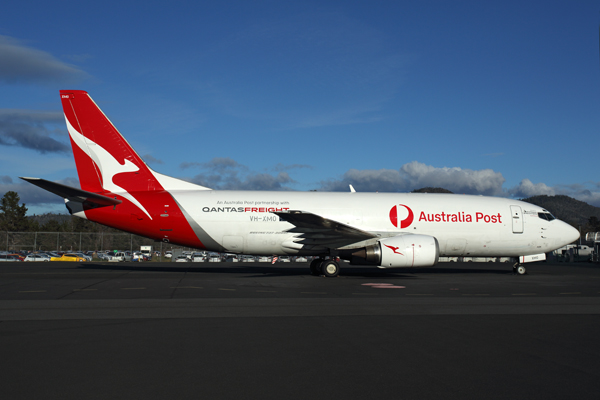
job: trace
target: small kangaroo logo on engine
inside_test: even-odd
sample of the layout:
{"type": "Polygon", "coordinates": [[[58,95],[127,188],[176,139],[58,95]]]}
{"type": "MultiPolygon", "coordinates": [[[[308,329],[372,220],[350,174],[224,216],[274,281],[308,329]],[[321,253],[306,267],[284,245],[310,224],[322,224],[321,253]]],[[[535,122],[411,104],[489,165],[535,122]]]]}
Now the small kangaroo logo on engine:
{"type": "Polygon", "coordinates": [[[403,253],[398,252],[399,247],[391,246],[383,244],[385,245],[385,246],[389,248],[396,254],[404,255],[403,254],[403,253]]]}

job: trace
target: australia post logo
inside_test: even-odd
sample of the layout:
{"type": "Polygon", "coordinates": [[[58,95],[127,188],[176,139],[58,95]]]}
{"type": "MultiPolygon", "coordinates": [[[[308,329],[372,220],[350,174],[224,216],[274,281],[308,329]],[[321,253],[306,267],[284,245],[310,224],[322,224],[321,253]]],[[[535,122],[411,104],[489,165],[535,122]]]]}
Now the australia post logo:
{"type": "MultiPolygon", "coordinates": [[[[418,223],[474,223],[497,224],[503,224],[501,212],[494,212],[490,213],[478,212],[473,213],[466,211],[436,212],[420,211],[418,218],[418,223]]],[[[389,216],[391,222],[393,226],[403,229],[408,227],[413,223],[415,216],[411,208],[403,204],[399,204],[394,206],[390,209],[389,216]]]]}
{"type": "Polygon", "coordinates": [[[413,212],[411,208],[403,204],[399,204],[394,206],[390,209],[389,216],[391,222],[395,227],[400,228],[406,228],[410,226],[414,220],[414,216],[413,212]]]}

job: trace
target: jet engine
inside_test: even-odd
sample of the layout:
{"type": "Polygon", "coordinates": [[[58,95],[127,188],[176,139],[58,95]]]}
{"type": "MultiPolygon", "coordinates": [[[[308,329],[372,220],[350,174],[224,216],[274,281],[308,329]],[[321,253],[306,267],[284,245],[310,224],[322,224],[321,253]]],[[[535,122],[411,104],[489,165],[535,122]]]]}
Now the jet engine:
{"type": "Polygon", "coordinates": [[[438,263],[439,256],[439,245],[437,239],[431,236],[414,234],[406,234],[380,240],[375,244],[359,249],[346,250],[340,254],[341,258],[349,260],[350,264],[359,265],[375,265],[381,268],[408,267],[421,267],[432,266],[438,263]]]}

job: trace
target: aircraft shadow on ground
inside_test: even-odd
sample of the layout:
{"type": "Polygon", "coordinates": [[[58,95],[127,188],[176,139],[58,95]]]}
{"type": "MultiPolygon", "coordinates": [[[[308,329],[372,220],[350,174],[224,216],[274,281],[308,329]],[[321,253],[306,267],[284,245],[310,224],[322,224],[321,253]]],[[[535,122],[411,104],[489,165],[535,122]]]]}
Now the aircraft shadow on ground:
{"type": "MultiPolygon", "coordinates": [[[[204,273],[213,274],[252,274],[248,277],[256,278],[257,277],[292,276],[309,275],[309,264],[293,265],[278,264],[268,266],[257,263],[240,264],[234,263],[224,263],[217,265],[210,265],[194,263],[133,263],[129,262],[121,263],[95,263],[79,264],[78,269],[85,269],[123,271],[204,273]]],[[[504,275],[513,273],[511,266],[495,266],[491,269],[485,262],[480,265],[470,263],[468,268],[460,268],[459,266],[406,268],[382,269],[366,266],[352,266],[342,263],[340,275],[345,276],[389,278],[414,278],[418,275],[443,274],[499,274],[504,275]]]]}

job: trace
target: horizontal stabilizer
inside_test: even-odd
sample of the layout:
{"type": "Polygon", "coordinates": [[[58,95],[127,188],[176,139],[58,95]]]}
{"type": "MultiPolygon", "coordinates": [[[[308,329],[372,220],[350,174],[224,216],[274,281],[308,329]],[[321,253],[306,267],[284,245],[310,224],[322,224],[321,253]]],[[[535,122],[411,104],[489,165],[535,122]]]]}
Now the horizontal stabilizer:
{"type": "Polygon", "coordinates": [[[71,201],[91,204],[98,207],[107,206],[114,206],[122,203],[122,201],[103,195],[82,190],[61,184],[38,178],[20,177],[22,179],[41,188],[71,201]]]}

